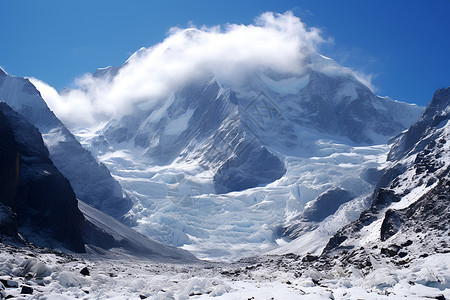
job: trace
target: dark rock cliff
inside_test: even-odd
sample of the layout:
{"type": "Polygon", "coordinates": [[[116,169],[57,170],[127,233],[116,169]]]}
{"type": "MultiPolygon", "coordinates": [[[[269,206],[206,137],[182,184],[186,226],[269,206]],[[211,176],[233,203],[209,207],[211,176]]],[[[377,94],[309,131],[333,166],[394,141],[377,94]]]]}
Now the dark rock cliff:
{"type": "MultiPolygon", "coordinates": [[[[82,225],[85,219],[77,206],[77,201],[69,181],[58,171],[49,158],[47,149],[38,130],[21,116],[14,111],[6,103],[0,103],[0,108],[1,170],[0,188],[2,192],[0,202],[13,212],[5,222],[17,225],[17,229],[25,239],[39,246],[57,247],[62,246],[77,252],[85,252],[82,236],[82,225]]],[[[14,234],[14,230],[8,234],[14,234]]]]}

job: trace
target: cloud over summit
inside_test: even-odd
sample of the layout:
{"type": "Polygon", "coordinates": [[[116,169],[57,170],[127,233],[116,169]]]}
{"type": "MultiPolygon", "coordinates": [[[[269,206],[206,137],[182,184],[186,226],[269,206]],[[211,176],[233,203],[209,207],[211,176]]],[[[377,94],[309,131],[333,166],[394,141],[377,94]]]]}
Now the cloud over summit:
{"type": "Polygon", "coordinates": [[[172,28],[168,36],[163,42],[148,48],[142,48],[130,57],[115,77],[100,78],[87,74],[75,81],[78,88],[60,95],[51,87],[35,79],[31,79],[38,88],[52,110],[71,128],[95,125],[112,117],[118,117],[131,111],[136,105],[144,103],[148,106],[184,84],[208,74],[214,74],[219,81],[231,87],[237,87],[245,76],[259,70],[269,70],[286,73],[302,73],[306,67],[305,58],[311,51],[315,51],[318,45],[325,42],[317,28],[309,28],[297,17],[290,12],[279,14],[267,12],[256,18],[253,25],[231,24],[223,26],[192,28],[172,28]]]}

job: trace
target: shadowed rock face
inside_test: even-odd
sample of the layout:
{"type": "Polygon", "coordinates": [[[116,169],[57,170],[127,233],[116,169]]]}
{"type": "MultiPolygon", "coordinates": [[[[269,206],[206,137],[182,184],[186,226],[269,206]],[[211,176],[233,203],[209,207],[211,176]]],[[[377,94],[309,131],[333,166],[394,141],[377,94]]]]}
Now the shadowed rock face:
{"type": "Polygon", "coordinates": [[[353,197],[349,191],[339,188],[331,188],[317,197],[315,200],[311,201],[305,209],[297,216],[292,224],[286,228],[282,235],[293,239],[299,237],[301,233],[306,232],[318,226],[317,224],[336,212],[341,205],[353,199],[353,197]]]}
{"type": "Polygon", "coordinates": [[[2,157],[1,189],[6,193],[2,195],[0,202],[15,213],[18,229],[26,239],[39,246],[57,247],[61,245],[73,251],[84,252],[84,244],[81,233],[82,224],[84,219],[77,206],[77,200],[69,182],[56,168],[48,156],[48,151],[38,130],[4,103],[0,103],[1,149],[2,157]]]}
{"type": "MultiPolygon", "coordinates": [[[[0,111],[0,240],[6,237],[18,236],[17,221],[12,210],[15,206],[15,199],[18,182],[19,168],[19,154],[17,146],[14,139],[14,135],[5,116],[0,111]]],[[[0,68],[0,77],[2,72],[0,68]]]]}
{"type": "Polygon", "coordinates": [[[417,120],[422,112],[421,108],[379,97],[358,81],[352,75],[328,76],[319,72],[309,71],[309,84],[299,92],[297,103],[293,107],[293,112],[297,112],[296,116],[292,114],[291,119],[296,118],[307,126],[326,133],[344,136],[356,143],[363,144],[370,144],[379,143],[381,140],[375,140],[375,134],[386,139],[398,133],[407,128],[404,124],[409,119],[417,120]]]}
{"type": "Polygon", "coordinates": [[[19,152],[14,138],[14,134],[9,125],[9,123],[3,113],[0,113],[0,136],[1,140],[0,147],[0,188],[1,202],[7,206],[13,208],[15,204],[15,198],[18,181],[19,167],[19,152]]]}
{"type": "Polygon", "coordinates": [[[253,144],[247,145],[243,144],[238,146],[246,149],[239,153],[239,147],[236,156],[229,159],[220,167],[214,177],[214,186],[217,193],[225,193],[233,191],[239,191],[258,186],[270,183],[282,177],[286,171],[284,165],[279,158],[274,155],[264,147],[253,144]]]}
{"type": "Polygon", "coordinates": [[[334,188],[329,190],[322,194],[307,207],[302,213],[301,218],[306,221],[318,222],[322,221],[327,217],[335,213],[340,206],[341,205],[351,200],[352,196],[349,192],[343,189],[339,188],[334,188]]]}

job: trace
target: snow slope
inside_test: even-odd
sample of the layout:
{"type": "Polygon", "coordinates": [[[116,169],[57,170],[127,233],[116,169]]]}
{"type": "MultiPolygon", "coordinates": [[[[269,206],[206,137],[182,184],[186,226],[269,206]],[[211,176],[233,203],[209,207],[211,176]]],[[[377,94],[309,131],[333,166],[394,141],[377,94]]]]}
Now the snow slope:
{"type": "Polygon", "coordinates": [[[196,262],[195,257],[186,251],[158,243],[140,234],[108,215],[97,210],[93,207],[79,200],[78,206],[86,219],[83,229],[83,238],[88,248],[88,253],[101,253],[108,257],[112,253],[127,254],[139,257],[143,257],[148,260],[163,262],[193,263],[196,262]]]}

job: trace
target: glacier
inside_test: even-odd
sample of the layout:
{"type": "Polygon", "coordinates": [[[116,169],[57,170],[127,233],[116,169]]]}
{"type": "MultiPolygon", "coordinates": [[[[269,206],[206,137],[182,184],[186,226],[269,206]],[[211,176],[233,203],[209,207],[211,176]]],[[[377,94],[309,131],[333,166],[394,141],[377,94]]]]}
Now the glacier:
{"type": "MultiPolygon", "coordinates": [[[[349,69],[341,67],[332,60],[311,52],[309,66],[303,75],[283,74],[268,70],[262,70],[248,76],[243,84],[233,86],[210,73],[205,74],[203,79],[185,84],[159,100],[137,104],[132,111],[93,129],[83,128],[74,132],[80,142],[105,164],[133,201],[133,205],[126,217],[136,230],[159,241],[189,250],[199,258],[230,261],[264,252],[286,253],[285,244],[295,237],[282,234],[288,227],[298,222],[298,216],[309,203],[324,193],[337,189],[344,189],[350,197],[303,237],[296,240],[298,253],[319,253],[325,246],[328,240],[339,228],[356,219],[369,204],[368,198],[373,191],[381,169],[387,165],[388,140],[405,129],[419,118],[422,108],[375,95],[354,76],[349,69]]],[[[111,82],[120,73],[123,66],[103,69],[95,73],[96,78],[111,82]]],[[[146,55],[141,49],[139,55],[146,55]]]]}

